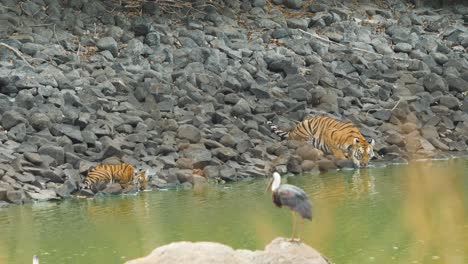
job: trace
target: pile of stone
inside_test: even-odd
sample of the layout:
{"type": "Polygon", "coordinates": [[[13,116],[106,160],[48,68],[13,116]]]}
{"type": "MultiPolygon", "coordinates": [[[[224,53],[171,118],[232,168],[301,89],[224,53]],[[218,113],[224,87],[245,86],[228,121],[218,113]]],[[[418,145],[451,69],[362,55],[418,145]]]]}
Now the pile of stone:
{"type": "Polygon", "coordinates": [[[79,1],[36,0],[30,1],[0,0],[0,206],[34,200],[53,200],[67,197],[77,191],[87,170],[92,166],[110,157],[116,157],[141,169],[151,168],[151,188],[188,187],[208,181],[231,181],[264,176],[271,168],[296,173],[351,167],[350,161],[338,161],[303,143],[290,141],[281,142],[264,123],[269,119],[286,131],[296,122],[317,114],[325,114],[357,124],[365,136],[376,139],[376,150],[389,162],[405,161],[410,158],[443,156],[448,152],[466,152],[468,136],[468,28],[468,6],[459,6],[443,9],[411,9],[401,0],[388,8],[317,1],[308,6],[305,1],[226,1],[213,5],[203,5],[202,1],[192,1],[190,6],[165,14],[154,2],[147,2],[135,11],[121,1],[79,1]]]}

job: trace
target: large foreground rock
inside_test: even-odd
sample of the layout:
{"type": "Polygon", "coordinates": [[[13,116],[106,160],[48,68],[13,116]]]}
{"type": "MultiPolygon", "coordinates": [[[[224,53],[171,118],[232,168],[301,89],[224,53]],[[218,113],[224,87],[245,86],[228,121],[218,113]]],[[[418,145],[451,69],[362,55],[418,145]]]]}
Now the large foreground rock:
{"type": "Polygon", "coordinates": [[[187,263],[194,264],[208,264],[212,263],[235,264],[277,264],[275,263],[288,264],[298,263],[305,264],[325,264],[329,263],[319,252],[304,243],[290,242],[285,238],[276,238],[267,246],[264,251],[236,250],[223,244],[211,242],[176,242],[157,248],[146,257],[128,261],[127,264],[166,264],[174,263],[183,264],[187,263]]]}

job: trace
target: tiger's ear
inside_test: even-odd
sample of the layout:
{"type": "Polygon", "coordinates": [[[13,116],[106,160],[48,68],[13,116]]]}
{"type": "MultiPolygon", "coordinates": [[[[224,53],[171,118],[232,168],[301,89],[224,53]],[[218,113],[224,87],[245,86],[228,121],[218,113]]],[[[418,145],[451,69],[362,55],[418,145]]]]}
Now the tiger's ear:
{"type": "Polygon", "coordinates": [[[357,144],[358,142],[359,144],[359,139],[358,138],[354,138],[353,141],[353,145],[357,144]]]}
{"type": "Polygon", "coordinates": [[[368,139],[369,144],[373,147],[374,147],[375,143],[375,141],[372,137],[371,139],[368,139]]]}

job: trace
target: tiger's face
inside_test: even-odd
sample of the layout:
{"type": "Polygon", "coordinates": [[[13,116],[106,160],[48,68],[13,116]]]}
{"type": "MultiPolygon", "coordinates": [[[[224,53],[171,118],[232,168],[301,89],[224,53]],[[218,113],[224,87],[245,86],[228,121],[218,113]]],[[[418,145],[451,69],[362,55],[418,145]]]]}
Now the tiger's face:
{"type": "Polygon", "coordinates": [[[147,186],[148,181],[148,177],[149,173],[148,169],[144,171],[142,171],[137,173],[136,177],[136,181],[138,185],[140,190],[145,190],[147,186]]]}
{"type": "Polygon", "coordinates": [[[363,167],[367,167],[369,163],[369,161],[373,158],[375,154],[374,153],[373,148],[375,144],[375,140],[373,139],[368,140],[370,141],[365,140],[361,140],[357,138],[355,138],[354,137],[353,144],[350,148],[350,152],[348,156],[350,157],[354,164],[356,168],[363,167]]]}

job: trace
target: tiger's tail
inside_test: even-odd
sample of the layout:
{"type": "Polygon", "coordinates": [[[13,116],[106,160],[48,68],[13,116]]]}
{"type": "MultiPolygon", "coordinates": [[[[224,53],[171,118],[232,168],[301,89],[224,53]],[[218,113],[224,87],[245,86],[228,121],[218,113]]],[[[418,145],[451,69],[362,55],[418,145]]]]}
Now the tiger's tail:
{"type": "Polygon", "coordinates": [[[271,130],[276,134],[283,140],[288,138],[289,137],[289,133],[281,130],[275,125],[270,121],[267,121],[266,124],[269,125],[271,130]]]}

